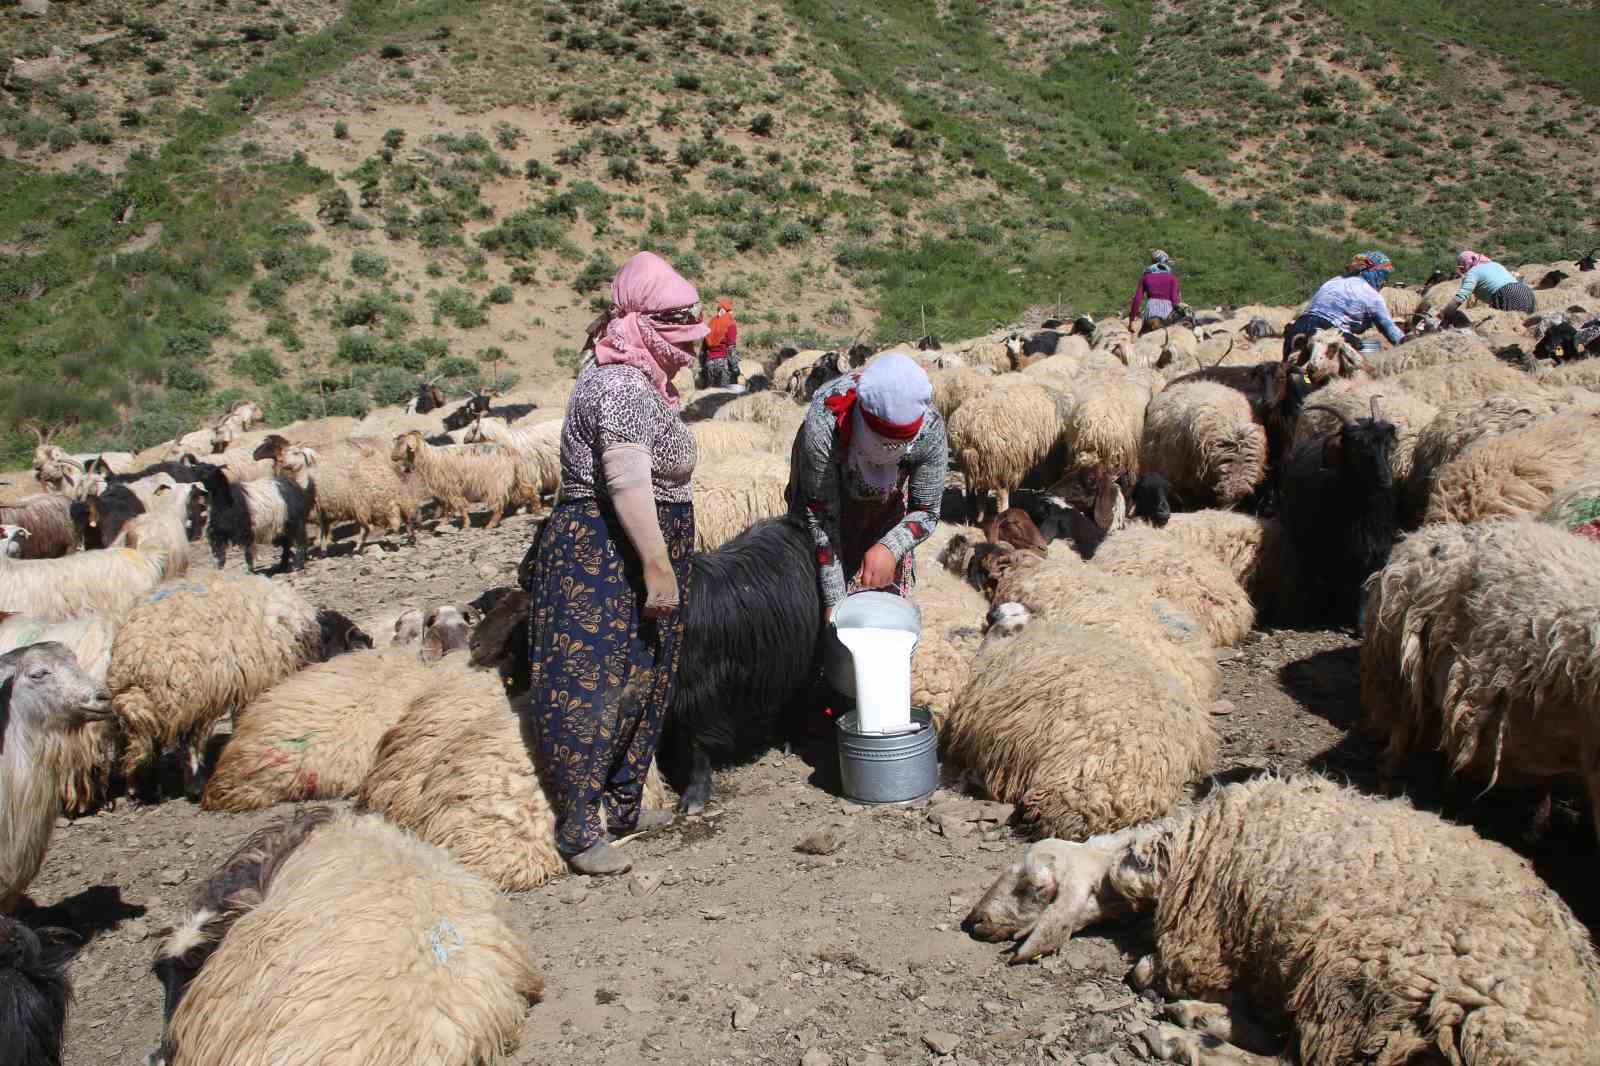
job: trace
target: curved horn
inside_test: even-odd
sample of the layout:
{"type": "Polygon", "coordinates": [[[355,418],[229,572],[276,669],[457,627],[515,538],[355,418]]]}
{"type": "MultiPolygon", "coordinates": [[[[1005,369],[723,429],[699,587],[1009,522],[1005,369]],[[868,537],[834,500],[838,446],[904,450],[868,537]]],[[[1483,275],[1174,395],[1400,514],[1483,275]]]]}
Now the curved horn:
{"type": "Polygon", "coordinates": [[[1332,407],[1318,404],[1320,405],[1307,405],[1302,408],[1302,412],[1306,412],[1318,410],[1324,411],[1337,417],[1343,426],[1348,427],[1354,425],[1353,420],[1349,418],[1346,414],[1332,407]]]}
{"type": "Polygon", "coordinates": [[[1381,420],[1381,416],[1379,406],[1380,395],[1373,395],[1370,402],[1371,420],[1375,422],[1381,420]]]}
{"type": "Polygon", "coordinates": [[[1220,366],[1231,354],[1236,342],[1235,334],[1229,333],[1229,343],[1228,347],[1225,351],[1211,367],[1214,368],[1220,366]]]}

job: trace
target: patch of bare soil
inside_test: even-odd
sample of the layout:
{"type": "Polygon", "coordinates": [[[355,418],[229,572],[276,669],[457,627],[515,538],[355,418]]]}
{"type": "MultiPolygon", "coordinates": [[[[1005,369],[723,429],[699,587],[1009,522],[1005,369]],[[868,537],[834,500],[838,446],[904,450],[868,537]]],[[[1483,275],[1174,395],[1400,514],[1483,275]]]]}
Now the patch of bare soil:
{"type": "MultiPolygon", "coordinates": [[[[528,1012],[512,1061],[519,1063],[917,1063],[1122,1065],[1147,1061],[1139,1037],[1155,1008],[1123,983],[1130,964],[1144,949],[1137,926],[1106,927],[1074,939],[1064,953],[1033,965],[1009,966],[1003,949],[965,936],[959,922],[984,888],[1026,845],[1014,829],[991,821],[933,827],[928,806],[863,808],[838,795],[831,746],[813,743],[720,773],[709,813],[626,844],[640,877],[607,881],[573,877],[513,897],[515,912],[531,932],[548,999],[528,1012]],[[820,830],[840,845],[828,854],[802,854],[795,845],[820,830]]],[[[86,940],[71,968],[78,994],[69,1021],[67,1066],[129,1066],[153,1047],[160,1033],[161,992],[147,968],[158,941],[194,886],[243,836],[279,811],[239,816],[205,813],[183,799],[152,806],[131,803],[61,826],[31,895],[39,906],[26,920],[70,925],[86,940]]],[[[1225,739],[1217,780],[1313,767],[1370,788],[1373,747],[1349,733],[1358,713],[1358,647],[1347,633],[1279,631],[1254,634],[1224,665],[1228,709],[1216,719],[1225,739]]],[[[392,540],[356,559],[346,547],[289,579],[317,602],[369,620],[408,604],[460,603],[493,585],[510,584],[535,522],[516,515],[498,531],[424,533],[414,548],[392,540]]],[[[1523,809],[1499,794],[1474,807],[1463,797],[1461,814],[1482,819],[1482,829],[1524,850],[1593,926],[1597,900],[1579,876],[1594,863],[1594,845],[1578,808],[1559,806],[1555,826],[1537,847],[1520,841],[1523,809]]],[[[1440,801],[1421,766],[1414,795],[1425,806],[1440,801]]],[[[933,805],[956,797],[961,781],[949,774],[933,805]]]]}

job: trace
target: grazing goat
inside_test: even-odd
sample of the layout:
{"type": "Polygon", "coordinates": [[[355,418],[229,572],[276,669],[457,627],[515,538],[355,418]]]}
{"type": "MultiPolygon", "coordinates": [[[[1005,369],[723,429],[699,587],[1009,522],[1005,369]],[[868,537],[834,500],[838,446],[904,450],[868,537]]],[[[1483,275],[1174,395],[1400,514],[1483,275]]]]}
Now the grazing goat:
{"type": "Polygon", "coordinates": [[[446,431],[456,431],[465,429],[481,416],[489,411],[492,399],[488,393],[477,391],[458,407],[444,417],[443,426],[446,431]]]}
{"type": "Polygon", "coordinates": [[[1356,621],[1363,581],[1386,564],[1397,530],[1397,497],[1391,459],[1399,438],[1396,427],[1381,417],[1377,395],[1371,398],[1371,417],[1355,420],[1332,408],[1315,408],[1332,412],[1342,423],[1337,430],[1297,445],[1287,461],[1282,478],[1282,519],[1294,547],[1305,562],[1304,572],[1310,584],[1321,592],[1312,600],[1341,622],[1356,621]]]}
{"type": "Polygon", "coordinates": [[[216,470],[203,483],[211,502],[208,537],[218,568],[225,564],[229,546],[242,546],[247,570],[255,571],[255,550],[258,545],[276,545],[282,548],[281,568],[285,571],[295,569],[294,554],[298,548],[298,568],[303,569],[309,549],[307,526],[315,504],[315,486],[279,476],[231,483],[223,471],[216,470]]]}

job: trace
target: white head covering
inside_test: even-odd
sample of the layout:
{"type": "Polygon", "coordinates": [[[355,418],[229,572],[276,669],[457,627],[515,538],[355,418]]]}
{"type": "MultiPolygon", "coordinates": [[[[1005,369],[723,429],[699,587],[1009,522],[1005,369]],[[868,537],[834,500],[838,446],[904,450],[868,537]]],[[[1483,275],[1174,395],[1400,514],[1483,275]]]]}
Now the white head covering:
{"type": "Polygon", "coordinates": [[[904,353],[892,352],[879,357],[861,371],[857,389],[857,403],[850,416],[852,420],[848,458],[850,468],[870,490],[886,496],[898,483],[900,461],[915,440],[915,432],[901,439],[876,432],[868,421],[900,427],[920,426],[932,401],[932,386],[920,365],[904,353]]]}

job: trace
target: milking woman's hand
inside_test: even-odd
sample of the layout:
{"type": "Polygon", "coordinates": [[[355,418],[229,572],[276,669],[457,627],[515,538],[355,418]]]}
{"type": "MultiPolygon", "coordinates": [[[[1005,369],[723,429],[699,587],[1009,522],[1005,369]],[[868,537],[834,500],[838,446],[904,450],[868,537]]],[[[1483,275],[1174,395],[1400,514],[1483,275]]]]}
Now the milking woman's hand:
{"type": "Polygon", "coordinates": [[[892,552],[882,544],[874,544],[865,554],[857,580],[860,586],[867,589],[882,589],[892,584],[895,578],[896,560],[892,552]]]}

